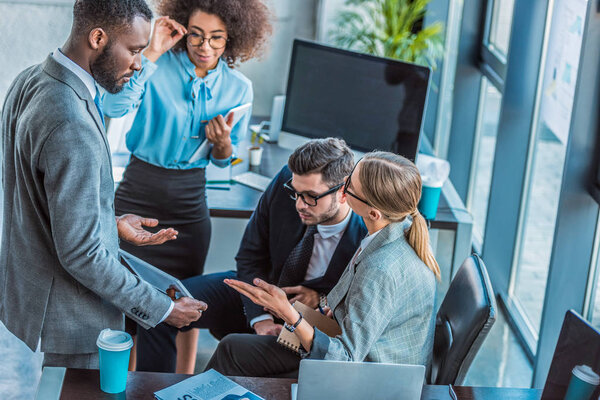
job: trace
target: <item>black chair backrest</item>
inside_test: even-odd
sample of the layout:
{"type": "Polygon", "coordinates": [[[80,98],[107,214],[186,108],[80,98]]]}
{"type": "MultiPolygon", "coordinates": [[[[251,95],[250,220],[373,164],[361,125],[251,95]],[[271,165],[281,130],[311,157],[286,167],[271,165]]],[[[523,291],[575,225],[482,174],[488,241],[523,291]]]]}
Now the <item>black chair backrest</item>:
{"type": "Polygon", "coordinates": [[[496,305],[495,298],[486,268],[480,257],[474,254],[464,261],[451,283],[437,314],[436,321],[433,356],[430,381],[434,384],[443,385],[449,384],[460,385],[464,380],[466,374],[476,354],[496,319],[496,305]]]}

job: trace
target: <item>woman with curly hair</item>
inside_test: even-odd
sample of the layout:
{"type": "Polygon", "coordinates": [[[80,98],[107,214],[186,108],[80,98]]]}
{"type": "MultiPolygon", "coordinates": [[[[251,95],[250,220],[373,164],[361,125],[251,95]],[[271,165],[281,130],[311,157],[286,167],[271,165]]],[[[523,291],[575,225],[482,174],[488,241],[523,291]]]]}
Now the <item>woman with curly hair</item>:
{"type": "MultiPolygon", "coordinates": [[[[209,162],[223,168],[230,164],[234,146],[244,137],[250,117],[250,111],[233,127],[232,118],[225,120],[224,116],[230,109],[253,101],[252,83],[233,67],[238,63],[254,58],[260,53],[271,31],[268,8],[259,0],[159,0],[157,10],[162,17],[157,19],[148,47],[143,51],[142,69],[133,75],[120,93],[105,95],[103,112],[110,117],[119,117],[138,109],[133,124],[126,137],[126,144],[131,153],[131,158],[115,196],[116,215],[141,212],[162,222],[155,230],[173,226],[178,232],[178,239],[164,245],[140,248],[121,241],[121,248],[181,279],[202,274],[210,240],[211,226],[205,191],[205,169],[209,162]],[[199,159],[193,155],[205,139],[212,146],[209,155],[199,159]]],[[[179,354],[177,372],[193,374],[198,330],[193,330],[178,339],[179,354]]]]}

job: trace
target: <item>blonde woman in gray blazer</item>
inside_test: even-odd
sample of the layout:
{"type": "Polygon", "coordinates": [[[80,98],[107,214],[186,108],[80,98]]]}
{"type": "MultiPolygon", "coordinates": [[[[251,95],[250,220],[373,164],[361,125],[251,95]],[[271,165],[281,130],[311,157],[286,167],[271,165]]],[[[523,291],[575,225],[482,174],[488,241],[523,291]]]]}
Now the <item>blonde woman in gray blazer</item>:
{"type": "MultiPolygon", "coordinates": [[[[304,357],[316,359],[402,363],[429,365],[433,346],[434,322],[435,281],[440,275],[439,268],[430,249],[426,222],[417,210],[421,189],[420,175],[414,164],[403,157],[391,153],[375,152],[366,155],[357,165],[345,183],[344,192],[352,209],[363,218],[369,232],[338,282],[327,297],[330,308],[329,315],[339,323],[343,333],[333,338],[310,326],[291,305],[282,290],[259,279],[254,280],[255,286],[233,280],[225,280],[229,285],[281,318],[298,337],[304,350],[304,357]]],[[[221,342],[208,366],[227,374],[238,375],[271,375],[296,370],[301,358],[275,344],[275,336],[268,339],[256,339],[255,344],[240,340],[236,335],[230,335],[221,342]]]]}

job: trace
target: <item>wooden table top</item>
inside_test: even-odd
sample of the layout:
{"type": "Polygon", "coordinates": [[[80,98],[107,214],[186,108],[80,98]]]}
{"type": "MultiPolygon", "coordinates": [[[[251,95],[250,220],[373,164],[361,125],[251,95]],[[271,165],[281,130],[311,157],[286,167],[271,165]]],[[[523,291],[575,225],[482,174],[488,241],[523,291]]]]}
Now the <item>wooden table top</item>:
{"type": "MultiPolygon", "coordinates": [[[[131,400],[144,399],[154,399],[153,393],[187,378],[192,375],[145,372],[129,372],[126,392],[118,394],[106,394],[99,389],[99,370],[67,369],[64,380],[60,400],[78,400],[123,399],[131,400]]],[[[504,399],[511,400],[540,400],[542,390],[530,389],[468,387],[462,387],[456,386],[454,390],[460,400],[504,399]]],[[[234,377],[229,377],[235,382],[267,400],[289,400],[291,396],[291,384],[298,382],[294,379],[234,377]]],[[[442,400],[451,399],[447,386],[426,385],[423,389],[422,399],[435,399],[442,400]]]]}

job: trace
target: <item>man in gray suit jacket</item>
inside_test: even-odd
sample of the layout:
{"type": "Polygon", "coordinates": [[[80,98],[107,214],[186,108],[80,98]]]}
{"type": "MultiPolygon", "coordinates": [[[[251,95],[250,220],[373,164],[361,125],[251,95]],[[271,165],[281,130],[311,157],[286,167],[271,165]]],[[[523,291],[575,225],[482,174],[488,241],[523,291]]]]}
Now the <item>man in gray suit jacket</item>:
{"type": "Polygon", "coordinates": [[[157,244],[176,238],[176,232],[169,228],[153,235],[143,229],[143,225],[155,226],[159,221],[129,215],[114,219],[114,192],[111,160],[102,115],[99,85],[111,92],[117,92],[141,64],[140,51],[147,46],[152,14],[144,0],[76,0],[73,27],[66,44],[48,57],[44,63],[29,68],[20,74],[10,87],[3,107],[1,129],[2,134],[4,203],[2,242],[0,257],[0,318],[7,328],[34,350],[41,344],[45,365],[85,368],[97,368],[98,361],[95,340],[103,328],[123,329],[123,312],[147,329],[163,321],[180,328],[199,318],[206,305],[189,297],[174,301],[132,274],[120,264],[118,256],[118,237],[136,244],[157,244]]]}

